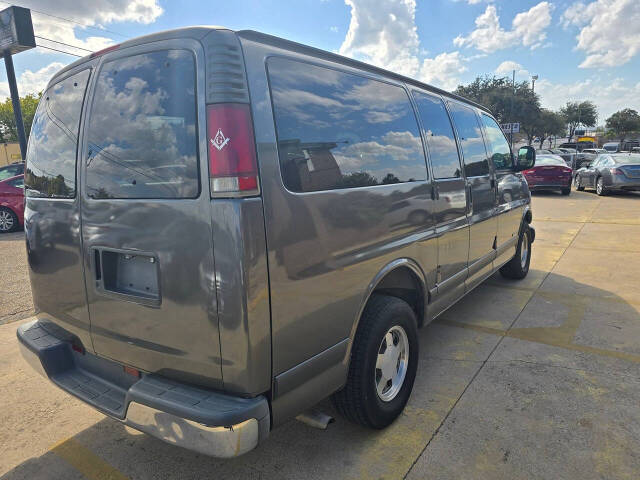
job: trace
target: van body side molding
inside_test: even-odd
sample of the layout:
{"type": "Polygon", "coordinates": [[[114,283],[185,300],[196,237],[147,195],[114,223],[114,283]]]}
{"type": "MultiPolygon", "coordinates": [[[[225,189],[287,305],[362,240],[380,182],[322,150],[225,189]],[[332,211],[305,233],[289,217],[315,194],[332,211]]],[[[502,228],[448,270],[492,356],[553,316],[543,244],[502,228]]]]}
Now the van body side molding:
{"type": "Polygon", "coordinates": [[[281,396],[293,390],[307,381],[333,366],[343,361],[347,352],[347,348],[349,343],[349,338],[345,338],[333,346],[280,374],[275,377],[274,382],[274,398],[281,396]]]}

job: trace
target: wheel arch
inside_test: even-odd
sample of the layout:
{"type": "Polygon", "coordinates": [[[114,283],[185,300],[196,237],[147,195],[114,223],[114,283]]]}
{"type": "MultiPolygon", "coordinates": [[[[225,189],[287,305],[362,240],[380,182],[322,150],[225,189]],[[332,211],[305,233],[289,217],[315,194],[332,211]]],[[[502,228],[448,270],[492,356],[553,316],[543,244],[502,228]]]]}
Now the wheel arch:
{"type": "Polygon", "coordinates": [[[351,355],[351,351],[363,312],[371,297],[375,293],[382,293],[399,298],[407,302],[415,312],[419,327],[423,325],[426,314],[426,308],[429,298],[428,290],[424,273],[417,262],[409,258],[399,258],[385,265],[378,272],[367,286],[350,332],[349,343],[344,360],[348,366],[351,355]]]}

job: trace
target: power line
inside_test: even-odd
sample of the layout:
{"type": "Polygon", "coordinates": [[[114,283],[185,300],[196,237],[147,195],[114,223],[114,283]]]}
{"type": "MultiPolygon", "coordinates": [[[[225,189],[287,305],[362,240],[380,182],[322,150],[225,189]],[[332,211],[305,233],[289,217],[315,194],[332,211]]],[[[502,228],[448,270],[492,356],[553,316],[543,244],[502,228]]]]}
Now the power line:
{"type": "Polygon", "coordinates": [[[74,48],[86,51],[90,53],[94,52],[93,51],[85,48],[69,44],[59,41],[36,35],[34,35],[36,39],[37,38],[51,42],[74,48]]]}
{"type": "Polygon", "coordinates": [[[31,8],[26,6],[11,2],[0,0],[0,3],[5,3],[3,4],[10,5],[21,6],[24,8],[28,8],[32,11],[42,15],[44,15],[61,20],[79,25],[85,28],[93,29],[98,31],[107,32],[125,38],[129,38],[125,35],[105,28],[92,27],[94,26],[84,24],[75,20],[70,19],[31,8]]]}
{"type": "Polygon", "coordinates": [[[55,51],[61,53],[73,56],[80,58],[83,56],[81,55],[75,54],[61,50],[54,48],[42,45],[36,45],[36,47],[43,48],[55,51]]]}

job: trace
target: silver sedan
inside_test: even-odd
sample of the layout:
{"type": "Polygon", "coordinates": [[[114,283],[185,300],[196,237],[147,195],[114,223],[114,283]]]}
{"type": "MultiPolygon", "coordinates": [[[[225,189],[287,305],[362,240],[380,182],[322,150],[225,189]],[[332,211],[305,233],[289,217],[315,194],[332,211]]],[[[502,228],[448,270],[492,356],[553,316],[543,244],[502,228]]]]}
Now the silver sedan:
{"type": "Polygon", "coordinates": [[[605,154],[600,154],[590,166],[581,168],[576,172],[574,183],[577,190],[583,190],[586,188],[595,188],[597,195],[605,195],[611,191],[640,191],[640,154],[634,153],[609,153],[605,154]]]}

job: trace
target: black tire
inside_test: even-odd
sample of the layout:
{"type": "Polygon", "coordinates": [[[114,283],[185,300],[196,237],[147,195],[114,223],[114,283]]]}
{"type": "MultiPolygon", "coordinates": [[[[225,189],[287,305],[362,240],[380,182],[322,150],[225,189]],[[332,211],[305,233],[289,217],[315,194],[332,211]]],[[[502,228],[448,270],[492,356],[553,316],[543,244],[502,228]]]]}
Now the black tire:
{"type": "Polygon", "coordinates": [[[570,195],[571,191],[571,188],[569,187],[567,188],[563,188],[561,191],[562,195],[570,195]]]}
{"type": "Polygon", "coordinates": [[[0,233],[7,233],[12,232],[18,229],[19,224],[17,215],[10,209],[5,207],[0,207],[0,233]]]}
{"type": "Polygon", "coordinates": [[[510,261],[500,268],[500,272],[503,277],[510,279],[524,279],[528,273],[531,259],[531,236],[529,228],[527,224],[524,224],[520,232],[516,254],[510,261]],[[527,247],[526,259],[523,265],[522,256],[522,249],[525,242],[527,247]]]}
{"type": "Polygon", "coordinates": [[[384,428],[393,422],[402,412],[412,391],[418,363],[419,347],[416,316],[411,307],[401,299],[390,296],[373,294],[363,312],[352,349],[346,386],[332,396],[332,401],[338,412],[352,422],[376,429],[384,428]],[[392,399],[383,402],[376,389],[377,368],[376,363],[385,336],[391,328],[401,326],[408,340],[408,356],[405,376],[400,388],[392,399]]]}
{"type": "Polygon", "coordinates": [[[596,187],[596,194],[599,196],[606,196],[608,193],[605,187],[603,182],[604,182],[602,177],[598,177],[596,180],[595,189],[596,187]]]}
{"type": "Polygon", "coordinates": [[[577,191],[584,191],[585,186],[581,185],[581,180],[579,175],[576,175],[576,176],[574,180],[575,187],[577,191]]]}

